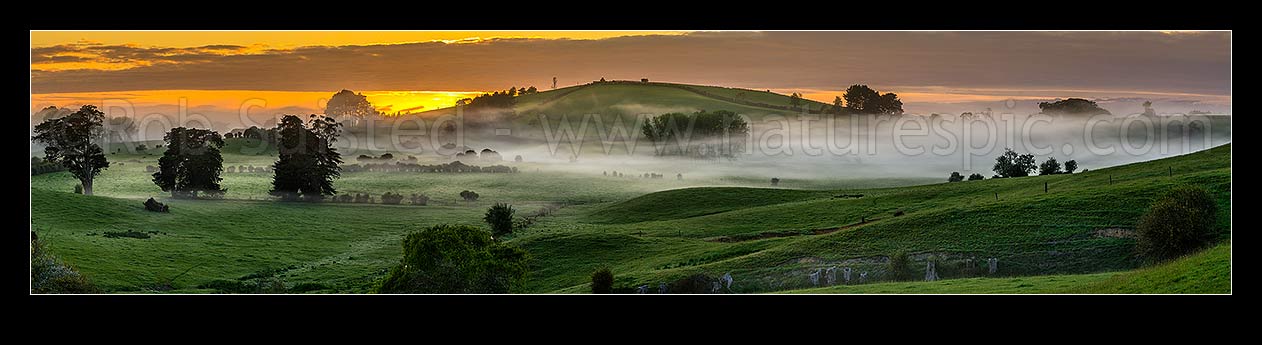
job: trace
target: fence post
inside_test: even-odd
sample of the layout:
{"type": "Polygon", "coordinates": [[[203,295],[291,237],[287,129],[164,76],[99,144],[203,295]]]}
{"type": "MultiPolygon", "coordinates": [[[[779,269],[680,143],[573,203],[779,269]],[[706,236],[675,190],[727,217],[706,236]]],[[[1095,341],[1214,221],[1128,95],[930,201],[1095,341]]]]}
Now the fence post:
{"type": "Polygon", "coordinates": [[[1045,191],[1046,194],[1048,191],[1048,184],[1046,181],[1044,187],[1045,191]]]}

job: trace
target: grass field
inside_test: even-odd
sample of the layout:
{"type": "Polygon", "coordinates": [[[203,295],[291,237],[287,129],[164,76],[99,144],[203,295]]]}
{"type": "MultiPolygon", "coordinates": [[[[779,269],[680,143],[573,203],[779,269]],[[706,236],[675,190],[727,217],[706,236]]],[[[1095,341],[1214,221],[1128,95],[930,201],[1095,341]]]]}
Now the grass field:
{"type": "Polygon", "coordinates": [[[857,285],[843,285],[828,287],[787,291],[786,293],[828,294],[832,293],[895,294],[907,293],[924,294],[977,294],[981,293],[1000,294],[1094,294],[1098,293],[1115,294],[1176,293],[1180,294],[1231,293],[1231,244],[1221,244],[1196,254],[1165,264],[1132,271],[1071,275],[1056,275],[1004,278],[970,278],[943,280],[931,282],[906,282],[857,285]]]}
{"type": "MultiPolygon", "coordinates": [[[[1098,283],[1100,290],[1132,291],[1156,284],[1117,278],[1115,272],[1137,269],[1131,238],[1106,235],[1108,230],[1129,231],[1154,198],[1176,184],[1205,186],[1219,202],[1221,237],[1230,237],[1231,147],[1226,145],[1193,154],[1076,174],[933,184],[924,179],[795,181],[781,183],[799,189],[768,189],[765,178],[617,179],[590,173],[559,172],[486,174],[347,173],[336,185],[342,191],[425,193],[434,198],[433,206],[281,203],[257,200],[265,197],[271,174],[224,174],[229,200],[166,200],[144,171],[158,155],[110,155],[113,166],[98,178],[96,197],[71,194],[75,182],[65,172],[32,176],[32,225],[52,250],[110,292],[144,291],[178,276],[171,284],[176,292],[215,292],[198,286],[273,272],[291,287],[306,283],[315,292],[362,292],[400,257],[399,241],[405,233],[442,222],[483,226],[481,215],[492,202],[508,201],[525,213],[552,203],[566,204],[565,209],[506,239],[532,253],[532,272],[521,292],[585,292],[590,272],[602,264],[613,268],[617,288],[658,284],[698,273],[714,276],[730,273],[736,278],[731,292],[771,292],[811,287],[805,275],[821,267],[850,266],[879,278],[887,254],[905,249],[919,265],[931,254],[945,260],[939,275],[964,292],[999,291],[988,279],[969,278],[955,267],[968,258],[999,257],[1002,279],[1058,279],[1046,291],[1098,283]],[[171,205],[171,214],[146,213],[139,202],[154,195],[171,205]],[[104,231],[136,231],[152,234],[148,239],[103,237],[104,231]],[[483,198],[471,204],[456,200],[458,191],[477,190],[483,198]]],[[[225,155],[226,165],[270,165],[272,155],[225,155]]],[[[1174,279],[1181,275],[1157,268],[1145,271],[1153,279],[1174,279]]],[[[1201,284],[1201,276],[1188,276],[1189,284],[1201,284]]],[[[1203,277],[1222,280],[1222,274],[1203,277]]]]}

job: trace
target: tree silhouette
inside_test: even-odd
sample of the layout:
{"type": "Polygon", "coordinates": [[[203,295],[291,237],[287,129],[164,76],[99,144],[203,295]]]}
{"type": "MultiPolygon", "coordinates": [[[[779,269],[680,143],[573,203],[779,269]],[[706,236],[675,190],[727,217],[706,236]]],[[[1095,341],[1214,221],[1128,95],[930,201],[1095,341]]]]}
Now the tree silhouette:
{"type": "Polygon", "coordinates": [[[220,186],[221,174],[223,170],[220,148],[225,144],[222,138],[216,131],[177,127],[170,130],[164,137],[166,149],[159,161],[158,171],[152,175],[153,182],[166,192],[171,192],[173,197],[196,197],[198,192],[206,192],[216,196],[224,191],[220,186]]]}
{"type": "Polygon", "coordinates": [[[104,114],[93,105],[83,105],[80,110],[65,116],[47,120],[35,127],[33,140],[45,145],[45,160],[62,165],[76,178],[80,181],[85,195],[93,195],[93,178],[110,165],[105,156],[102,148],[92,141],[101,131],[104,114]]]}

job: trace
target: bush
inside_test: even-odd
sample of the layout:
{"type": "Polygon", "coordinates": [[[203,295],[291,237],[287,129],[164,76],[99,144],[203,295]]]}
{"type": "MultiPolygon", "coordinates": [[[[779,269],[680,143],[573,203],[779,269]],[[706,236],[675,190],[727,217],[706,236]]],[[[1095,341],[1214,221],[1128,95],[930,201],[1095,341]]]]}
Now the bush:
{"type": "Polygon", "coordinates": [[[905,212],[902,208],[895,210],[893,214],[894,217],[898,217],[904,215],[905,213],[905,212]]]}
{"type": "Polygon", "coordinates": [[[592,273],[591,280],[592,278],[591,286],[593,294],[607,294],[612,293],[613,284],[614,280],[614,276],[609,268],[603,267],[592,273]]]}
{"type": "Polygon", "coordinates": [[[898,251],[889,257],[887,272],[889,275],[889,279],[893,281],[903,281],[910,280],[912,276],[912,271],[907,253],[903,251],[898,251]]]}
{"type": "Polygon", "coordinates": [[[48,251],[36,235],[32,231],[31,250],[31,294],[92,293],[99,293],[100,291],[89,279],[81,274],[78,270],[62,261],[48,251]]]}
{"type": "Polygon", "coordinates": [[[960,182],[964,180],[964,176],[962,175],[958,172],[952,172],[948,178],[948,182],[960,182]]]}
{"type": "Polygon", "coordinates": [[[408,235],[403,241],[403,257],[399,265],[394,266],[374,290],[379,293],[507,293],[523,282],[528,272],[529,255],[524,250],[494,241],[487,232],[471,226],[443,224],[431,227],[408,235]]]}
{"type": "Polygon", "coordinates": [[[476,192],[465,190],[460,193],[461,198],[465,200],[466,201],[476,201],[479,197],[479,196],[476,192]]]}
{"type": "Polygon", "coordinates": [[[396,204],[394,205],[400,204],[404,197],[400,194],[389,192],[385,192],[381,197],[381,203],[384,204],[396,204]]]}
{"type": "Polygon", "coordinates": [[[484,221],[491,227],[493,235],[498,236],[511,233],[513,229],[513,216],[515,211],[510,205],[502,203],[497,203],[489,208],[484,217],[484,221]]]}
{"type": "Polygon", "coordinates": [[[411,194],[411,204],[415,205],[426,206],[430,198],[423,194],[411,194]]]}
{"type": "Polygon", "coordinates": [[[1137,250],[1141,257],[1151,262],[1160,262],[1191,253],[1208,245],[1215,239],[1215,228],[1217,221],[1217,204],[1207,191],[1200,187],[1184,186],[1175,188],[1154,202],[1150,210],[1140,218],[1137,228],[1137,250]]]}
{"type": "Polygon", "coordinates": [[[970,175],[969,174],[968,180],[970,181],[979,180],[983,180],[984,178],[984,176],[978,173],[974,173],[970,175]]]}

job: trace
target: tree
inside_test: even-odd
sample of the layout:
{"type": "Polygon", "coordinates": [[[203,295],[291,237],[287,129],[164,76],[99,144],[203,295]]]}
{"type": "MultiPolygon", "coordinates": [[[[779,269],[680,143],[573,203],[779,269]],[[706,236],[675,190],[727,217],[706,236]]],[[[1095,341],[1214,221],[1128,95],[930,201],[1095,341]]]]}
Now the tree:
{"type": "Polygon", "coordinates": [[[85,195],[93,195],[93,178],[110,165],[101,147],[92,141],[100,132],[105,114],[92,105],[84,105],[78,111],[63,117],[46,120],[35,127],[33,140],[45,145],[45,160],[63,165],[82,184],[85,195]]]}
{"type": "Polygon", "coordinates": [[[960,182],[964,180],[964,176],[963,176],[958,172],[952,172],[948,178],[948,182],[960,182]]]}
{"type": "Polygon", "coordinates": [[[1053,157],[1049,157],[1046,161],[1039,166],[1040,175],[1046,175],[1061,174],[1061,166],[1059,162],[1053,157]]]}
{"type": "Polygon", "coordinates": [[[603,266],[591,274],[591,288],[593,294],[607,294],[612,293],[612,291],[614,280],[614,276],[609,268],[603,266]]]}
{"type": "Polygon", "coordinates": [[[832,104],[833,105],[831,109],[832,113],[840,115],[844,109],[844,101],[840,96],[836,96],[832,104]]]}
{"type": "Polygon", "coordinates": [[[1154,202],[1150,210],[1141,217],[1137,226],[1137,240],[1136,249],[1141,256],[1150,262],[1160,262],[1191,253],[1208,245],[1215,239],[1215,227],[1218,221],[1217,204],[1212,196],[1203,188],[1192,186],[1181,186],[1173,189],[1154,202]]]}
{"type": "Polygon", "coordinates": [[[790,99],[790,106],[794,109],[796,110],[801,108],[802,102],[802,98],[800,94],[795,92],[791,94],[790,99]]]}
{"type": "Polygon", "coordinates": [[[278,137],[278,148],[279,158],[273,165],[273,187],[270,194],[286,200],[295,200],[299,198],[310,200],[322,199],[327,195],[335,195],[336,191],[333,186],[333,180],[340,177],[341,156],[333,146],[340,131],[341,124],[328,117],[321,117],[312,114],[309,129],[297,115],[285,115],[275,129],[278,137]]]}
{"type": "Polygon", "coordinates": [[[327,103],[325,109],[325,115],[335,118],[356,118],[360,119],[379,114],[375,107],[369,102],[363,94],[357,94],[353,91],[344,89],[334,94],[327,103]]]}
{"type": "Polygon", "coordinates": [[[907,253],[903,251],[898,251],[889,257],[887,271],[891,281],[902,281],[909,280],[912,276],[912,271],[907,253]]]}
{"type": "Polygon", "coordinates": [[[464,190],[459,194],[463,200],[468,201],[475,201],[480,197],[477,193],[472,191],[464,190]]]}
{"type": "Polygon", "coordinates": [[[1065,173],[1070,174],[1072,174],[1076,169],[1077,171],[1077,164],[1075,160],[1069,160],[1064,163],[1064,167],[1065,173]]]}
{"type": "Polygon", "coordinates": [[[969,174],[968,180],[970,181],[979,180],[983,180],[984,178],[984,176],[978,173],[974,173],[970,175],[969,174]]]}
{"type": "Polygon", "coordinates": [[[216,131],[176,127],[167,132],[164,138],[166,149],[159,161],[158,171],[152,175],[153,182],[165,192],[171,192],[173,197],[196,197],[200,191],[215,195],[224,192],[220,185],[223,161],[220,150],[224,144],[223,138],[216,131]]]}
{"type": "Polygon", "coordinates": [[[377,293],[507,293],[522,284],[528,272],[529,254],[524,250],[493,240],[488,232],[466,225],[449,225],[443,224],[408,234],[403,241],[403,257],[399,265],[392,268],[376,289],[377,293]]]}
{"type": "Polygon", "coordinates": [[[513,228],[512,223],[515,211],[510,205],[503,203],[496,203],[484,214],[484,221],[491,227],[493,236],[499,236],[511,233],[513,228]]]}
{"type": "Polygon", "coordinates": [[[881,114],[887,114],[900,115],[904,112],[902,108],[903,103],[898,98],[895,93],[886,93],[881,95],[877,110],[881,114]]]}
{"type": "Polygon", "coordinates": [[[1030,154],[1019,155],[1010,149],[1006,149],[1005,153],[997,158],[992,170],[1000,177],[1022,177],[1027,176],[1036,169],[1034,157],[1030,154]]]}

